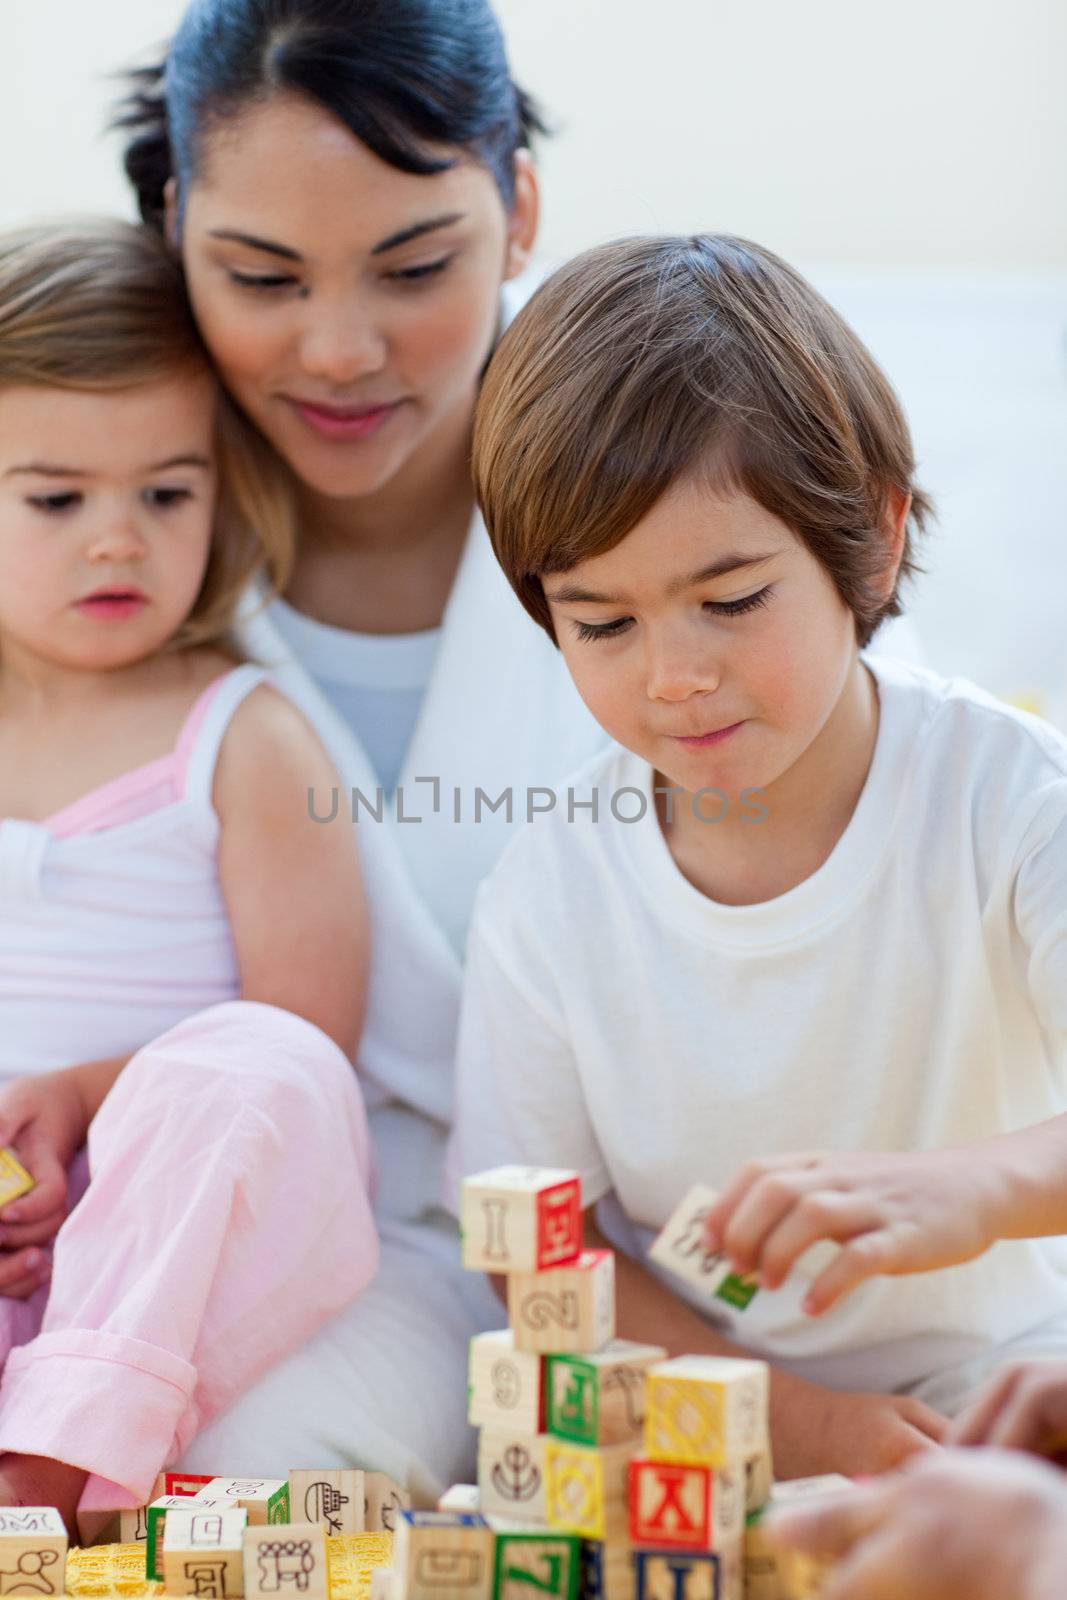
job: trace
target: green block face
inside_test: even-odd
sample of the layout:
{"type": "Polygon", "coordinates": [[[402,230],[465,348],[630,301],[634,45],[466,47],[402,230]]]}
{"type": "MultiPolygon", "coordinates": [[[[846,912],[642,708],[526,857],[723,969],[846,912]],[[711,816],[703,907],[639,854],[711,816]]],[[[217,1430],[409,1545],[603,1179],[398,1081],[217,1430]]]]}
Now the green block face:
{"type": "Polygon", "coordinates": [[[599,1370],[579,1357],[567,1355],[548,1355],[545,1359],[545,1424],[547,1432],[571,1442],[595,1446],[599,1441],[599,1370]]]}
{"type": "Polygon", "coordinates": [[[163,1527],[167,1508],[149,1506],[146,1513],[147,1532],[145,1549],[146,1553],[146,1578],[150,1581],[163,1582],[162,1553],[163,1527]]]}
{"type": "Polygon", "coordinates": [[[581,1562],[580,1540],[577,1536],[543,1531],[525,1533],[510,1532],[498,1534],[495,1543],[493,1600],[538,1600],[541,1595],[555,1600],[577,1600],[581,1562]]]}
{"type": "Polygon", "coordinates": [[[287,1482],[267,1501],[267,1521],[268,1525],[279,1524],[288,1524],[291,1520],[290,1496],[287,1482]]]}
{"type": "Polygon", "coordinates": [[[716,1297],[742,1311],[747,1308],[758,1291],[758,1284],[753,1280],[732,1275],[726,1278],[716,1293],[716,1297]]]}

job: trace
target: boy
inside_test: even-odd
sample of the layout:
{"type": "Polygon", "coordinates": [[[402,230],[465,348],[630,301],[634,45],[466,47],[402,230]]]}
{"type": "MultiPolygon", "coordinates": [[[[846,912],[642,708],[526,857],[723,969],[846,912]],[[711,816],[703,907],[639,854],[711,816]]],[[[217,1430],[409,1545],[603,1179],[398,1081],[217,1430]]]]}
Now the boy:
{"type": "Polygon", "coordinates": [[[619,745],[576,775],[553,815],[516,840],[481,891],[470,939],[450,1177],[509,1161],[575,1168],[620,1259],[620,1334],[682,1351],[750,1351],[773,1361],[771,1420],[777,1475],[877,1471],[935,1443],[975,1383],[1006,1358],[1067,1350],[1067,1207],[1067,742],[973,687],[863,653],[882,619],[895,614],[929,504],[914,484],[909,431],[887,381],[854,335],[802,279],[769,252],[728,237],[623,241],[588,253],[549,280],[507,333],[484,384],[474,446],[479,495],[497,556],[525,607],[558,644],[586,704],[619,745]],[[728,1255],[775,1290],[711,1318],[639,1261],[689,1185],[701,1180],[722,1191],[714,1227],[728,1255]],[[820,1275],[789,1269],[820,1237],[846,1246],[820,1275]],[[886,1275],[944,1268],[919,1280],[886,1275]]]}

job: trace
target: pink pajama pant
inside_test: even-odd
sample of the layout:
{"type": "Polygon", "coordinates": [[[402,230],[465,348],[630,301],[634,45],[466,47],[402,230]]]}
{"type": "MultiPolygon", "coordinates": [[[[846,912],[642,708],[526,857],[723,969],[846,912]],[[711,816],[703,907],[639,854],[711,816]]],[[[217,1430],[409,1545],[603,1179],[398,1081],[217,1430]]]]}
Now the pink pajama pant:
{"type": "Polygon", "coordinates": [[[247,1387],[356,1296],[375,1274],[379,1248],[370,1206],[371,1158],[363,1105],[353,1068],[338,1047],[313,1025],[273,1006],[234,1000],[185,1020],[133,1056],[92,1123],[88,1141],[88,1185],[56,1237],[51,1284],[26,1303],[0,1298],[0,1450],[60,1459],[89,1472],[81,1511],[143,1504],[158,1472],[247,1387]]]}

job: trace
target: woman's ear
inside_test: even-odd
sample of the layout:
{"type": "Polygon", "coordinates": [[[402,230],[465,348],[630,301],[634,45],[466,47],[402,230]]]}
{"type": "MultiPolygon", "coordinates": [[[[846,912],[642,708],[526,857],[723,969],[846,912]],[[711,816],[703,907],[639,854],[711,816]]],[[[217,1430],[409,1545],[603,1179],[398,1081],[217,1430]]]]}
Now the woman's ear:
{"type": "Polygon", "coordinates": [[[166,242],[173,253],[178,254],[180,250],[180,242],[178,224],[178,191],[176,178],[172,176],[166,181],[163,192],[164,204],[165,234],[166,242]]]}
{"type": "Polygon", "coordinates": [[[529,263],[536,238],[540,211],[540,189],[535,167],[529,150],[518,150],[514,158],[515,186],[513,202],[508,217],[507,249],[504,276],[506,281],[517,277],[529,263]]]}

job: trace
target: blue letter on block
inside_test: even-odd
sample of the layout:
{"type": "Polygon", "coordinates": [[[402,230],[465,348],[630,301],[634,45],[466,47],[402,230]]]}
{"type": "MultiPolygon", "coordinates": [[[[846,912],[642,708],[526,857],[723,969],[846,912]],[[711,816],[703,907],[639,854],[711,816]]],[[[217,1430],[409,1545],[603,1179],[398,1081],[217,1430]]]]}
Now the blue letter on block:
{"type": "Polygon", "coordinates": [[[635,1574],[635,1600],[720,1600],[720,1556],[715,1553],[669,1551],[637,1548],[634,1552],[635,1574]]]}

